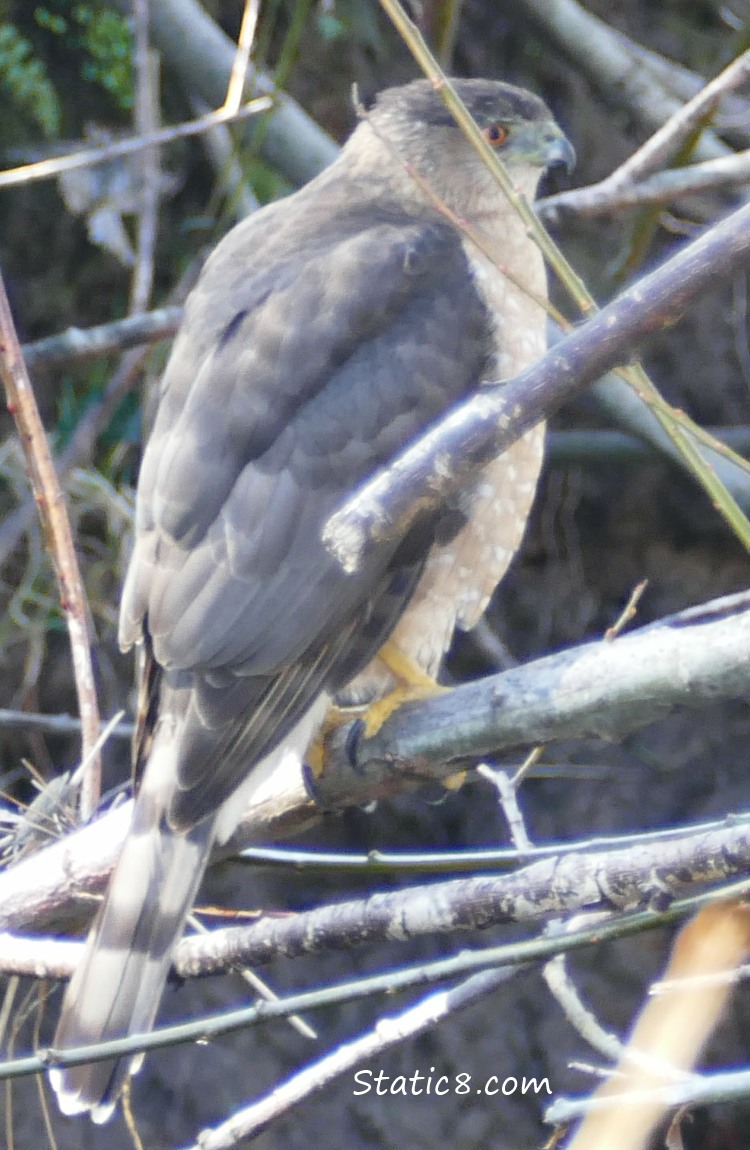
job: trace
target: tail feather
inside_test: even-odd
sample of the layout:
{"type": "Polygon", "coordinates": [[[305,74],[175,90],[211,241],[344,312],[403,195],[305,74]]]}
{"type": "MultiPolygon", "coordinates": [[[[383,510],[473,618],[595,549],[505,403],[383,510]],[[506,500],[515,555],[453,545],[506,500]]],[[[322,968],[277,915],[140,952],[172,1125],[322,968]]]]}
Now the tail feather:
{"type": "MultiPolygon", "coordinates": [[[[208,860],[214,836],[214,819],[208,819],[187,833],[175,833],[167,824],[146,787],[136,801],[131,829],[115,868],[104,903],[90,932],[85,953],[68,987],[54,1041],[56,1048],[66,1049],[148,1031],[153,1025],[169,970],[172,951],[181,934],[208,860]]],[[[141,1055],[49,1071],[63,1113],[71,1115],[91,1111],[94,1122],[107,1121],[126,1077],[140,1069],[141,1055]]]]}
{"type": "MultiPolygon", "coordinates": [[[[200,885],[215,839],[226,842],[255,790],[266,785],[276,771],[299,770],[304,752],[327,707],[327,696],[321,695],[278,747],[254,767],[245,780],[212,813],[187,830],[175,829],[167,819],[180,784],[180,764],[185,732],[172,695],[169,719],[160,719],[142,776],[130,827],[101,908],[94,922],[81,960],[66,991],[54,1043],[61,1051],[151,1030],[170,968],[170,959],[200,885]]],[[[49,1071],[62,1113],[73,1115],[90,1111],[94,1122],[105,1122],[112,1112],[125,1079],[140,1068],[141,1054],[49,1071]]]]}

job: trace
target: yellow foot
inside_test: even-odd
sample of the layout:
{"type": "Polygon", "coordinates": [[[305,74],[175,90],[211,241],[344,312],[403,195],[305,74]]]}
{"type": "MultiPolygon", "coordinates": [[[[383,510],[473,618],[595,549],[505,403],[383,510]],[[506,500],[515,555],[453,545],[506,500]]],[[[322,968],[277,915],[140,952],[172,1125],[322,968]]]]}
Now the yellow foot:
{"type": "Polygon", "coordinates": [[[442,786],[447,790],[452,792],[461,789],[471,774],[468,770],[464,770],[455,773],[447,777],[442,780],[442,786]]]}
{"type": "Polygon", "coordinates": [[[388,668],[401,687],[424,691],[425,695],[442,693],[445,689],[438,684],[436,680],[410,658],[402,653],[390,639],[379,650],[378,657],[388,668]]]}
{"type": "Polygon", "coordinates": [[[447,689],[438,684],[434,679],[389,641],[378,651],[378,657],[387,667],[397,682],[397,686],[381,699],[370,705],[364,718],[364,736],[370,737],[376,734],[389,717],[406,702],[433,697],[447,689]]]}
{"type": "Polygon", "coordinates": [[[331,733],[339,727],[349,722],[363,711],[361,707],[348,707],[344,708],[331,704],[326,712],[323,722],[306,751],[305,759],[312,773],[314,779],[318,779],[322,776],[326,758],[326,742],[331,733]]]}

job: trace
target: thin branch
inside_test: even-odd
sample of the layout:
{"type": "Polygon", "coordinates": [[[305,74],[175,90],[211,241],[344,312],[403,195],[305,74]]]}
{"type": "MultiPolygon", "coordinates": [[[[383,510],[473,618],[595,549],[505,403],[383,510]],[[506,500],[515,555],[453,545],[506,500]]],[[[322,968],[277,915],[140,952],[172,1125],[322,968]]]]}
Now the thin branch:
{"type": "MultiPolygon", "coordinates": [[[[157,229],[160,187],[158,149],[152,147],[143,150],[139,156],[138,216],[136,254],[128,309],[132,313],[140,313],[148,307],[153,284],[154,267],[153,263],[157,229]]],[[[133,60],[135,72],[134,125],[136,135],[144,137],[154,134],[159,122],[159,57],[149,49],[149,0],[133,0],[135,30],[133,60]]]]}
{"type": "MultiPolygon", "coordinates": [[[[427,936],[493,928],[511,923],[527,923],[582,912],[621,910],[659,898],[663,903],[706,886],[746,876],[750,870],[750,831],[747,824],[728,824],[711,835],[684,829],[667,843],[637,845],[592,853],[567,853],[529,864],[508,875],[480,875],[373,893],[366,898],[346,900],[291,916],[263,918],[245,926],[217,928],[209,936],[184,938],[176,950],[175,969],[180,979],[225,973],[237,963],[262,965],[282,956],[288,958],[381,943],[411,942],[427,936]]],[[[45,958],[45,941],[33,939],[16,939],[16,944],[36,953],[37,962],[45,958]]],[[[11,973],[28,974],[28,966],[11,963],[4,946],[0,947],[0,967],[11,973]]],[[[69,970],[73,970],[80,944],[70,943],[69,970]]]]}
{"type": "Polygon", "coordinates": [[[720,158],[682,168],[662,172],[640,182],[614,187],[609,178],[597,184],[552,196],[539,201],[536,206],[540,217],[548,222],[554,222],[562,215],[570,213],[591,218],[615,213],[626,207],[671,203],[676,199],[709,190],[737,187],[750,181],[750,151],[720,158]]]}
{"type": "Polygon", "coordinates": [[[657,131],[610,176],[611,185],[621,187],[643,179],[675,156],[712,114],[723,97],[747,84],[750,79],[750,49],[733,61],[717,76],[709,82],[689,101],[675,112],[657,131]]]}
{"type": "MultiPolygon", "coordinates": [[[[693,913],[696,908],[715,901],[715,895],[676,901],[668,910],[657,913],[650,910],[628,913],[606,922],[598,922],[589,928],[476,951],[463,951],[455,956],[399,969],[333,986],[326,986],[292,995],[274,1002],[261,1002],[254,1005],[137,1035],[64,1051],[48,1049],[37,1055],[23,1057],[0,1063],[0,1079],[19,1077],[46,1071],[52,1066],[71,1066],[196,1041],[203,1041],[255,1025],[299,1013],[432,984],[501,966],[517,967],[548,958],[557,953],[570,951],[670,925],[693,913]]],[[[747,883],[730,889],[726,897],[742,896],[747,890],[747,883]]]]}
{"type": "Polygon", "coordinates": [[[628,1092],[607,1098],[574,1098],[558,1097],[546,1111],[544,1117],[546,1122],[555,1125],[566,1125],[589,1114],[603,1112],[617,1106],[627,1107],[658,1104],[664,1109],[675,1109],[681,1106],[700,1106],[721,1103],[742,1101],[750,1097],[750,1069],[694,1075],[685,1083],[673,1084],[657,1089],[628,1092]]]}
{"type": "MultiPolygon", "coordinates": [[[[631,433],[685,470],[685,461],[652,410],[620,375],[610,372],[603,378],[594,383],[590,391],[591,396],[602,411],[614,422],[631,433]]],[[[746,472],[746,461],[740,468],[733,455],[730,459],[719,449],[719,441],[711,437],[709,446],[707,438],[695,436],[705,462],[710,466],[738,504],[747,509],[750,505],[750,486],[746,472]]],[[[739,439],[728,437],[726,442],[730,449],[743,451],[744,447],[739,439]]]]}
{"type": "MultiPolygon", "coordinates": [[[[219,1126],[201,1131],[191,1150],[229,1150],[240,1142],[257,1136],[274,1121],[366,1061],[372,1061],[394,1047],[425,1032],[441,1022],[489,995],[510,978],[515,971],[501,968],[476,974],[455,987],[431,994],[397,1015],[381,1018],[373,1029],[342,1045],[277,1086],[266,1096],[237,1112],[219,1126]]],[[[423,1093],[418,1081],[426,1078],[417,1071],[414,1076],[415,1094],[423,1093]]],[[[360,1091],[354,1090],[354,1094],[366,1092],[364,1082],[360,1091]]]]}
{"type": "Polygon", "coordinates": [[[250,55],[255,36],[259,14],[259,0],[246,0],[237,45],[237,49],[230,76],[224,106],[225,108],[235,110],[239,107],[246,84],[246,77],[250,55]]]}
{"type": "MultiPolygon", "coordinates": [[[[35,730],[49,734],[81,734],[81,722],[80,718],[65,714],[44,714],[6,709],[0,709],[0,729],[24,729],[35,730]]],[[[124,721],[117,724],[110,733],[110,738],[131,739],[135,725],[131,722],[124,721]]]]}
{"type": "MultiPolygon", "coordinates": [[[[642,437],[622,431],[606,429],[565,429],[548,431],[546,442],[546,462],[552,467],[603,465],[638,466],[656,459],[664,454],[662,441],[655,443],[642,437]]],[[[709,434],[735,451],[744,454],[750,453],[750,427],[743,425],[706,428],[709,434]]]]}
{"type": "MultiPolygon", "coordinates": [[[[213,196],[221,195],[226,201],[230,215],[236,220],[240,220],[258,210],[260,204],[249,183],[237,153],[230,129],[227,125],[218,125],[201,136],[201,144],[208,159],[218,178],[218,184],[213,196]]],[[[196,113],[203,113],[209,109],[199,98],[192,96],[190,102],[192,110],[196,113]]]]}
{"type": "MultiPolygon", "coordinates": [[[[238,964],[232,967],[232,972],[238,975],[243,981],[260,998],[266,1000],[278,1000],[279,995],[271,986],[246,964],[238,964]]],[[[316,1040],[318,1036],[317,1032],[299,1015],[289,1015],[290,1026],[303,1037],[309,1040],[316,1040]]],[[[202,921],[197,912],[188,916],[188,926],[199,935],[206,936],[210,934],[210,930],[202,921]]]]}
{"type": "MultiPolygon", "coordinates": [[[[746,875],[750,866],[750,833],[747,822],[729,821],[712,833],[693,828],[676,831],[666,844],[645,842],[608,851],[558,854],[520,869],[511,875],[484,875],[381,893],[287,916],[263,918],[247,926],[220,927],[207,935],[184,938],[175,952],[174,969],[180,979],[227,973],[239,963],[261,965],[282,956],[289,958],[381,942],[409,942],[426,935],[492,927],[599,908],[606,911],[659,897],[662,901],[695,888],[746,875]]],[[[84,943],[0,934],[0,968],[6,973],[42,978],[66,978],[73,973],[84,943]]]]}
{"type": "Polygon", "coordinates": [[[576,1031],[587,1043],[613,1063],[618,1061],[623,1053],[624,1045],[615,1033],[606,1031],[590,1009],[585,1005],[569,975],[565,955],[559,954],[545,965],[542,975],[550,992],[562,1009],[567,1019],[576,1031]]]}
{"type": "MultiPolygon", "coordinates": [[[[386,470],[381,472],[331,517],[325,531],[325,542],[347,571],[358,570],[374,541],[400,537],[419,513],[433,509],[528,429],[613,367],[627,359],[651,335],[679,317],[696,298],[750,259],[750,206],[745,206],[707,231],[556,344],[542,360],[509,383],[487,388],[451,412],[386,470]]],[[[747,534],[737,516],[744,519],[735,502],[731,524],[744,541],[747,534]]]]}
{"type": "MultiPolygon", "coordinates": [[[[518,790],[516,780],[507,768],[481,763],[475,769],[478,776],[485,779],[496,792],[499,805],[503,813],[514,848],[523,856],[533,851],[533,845],[529,837],[522,812],[518,800],[518,790]]],[[[535,748],[530,754],[535,757],[541,752],[541,748],[535,748]]]]}
{"type": "MultiPolygon", "coordinates": [[[[99,736],[99,719],[91,652],[89,642],[89,615],[64,498],[59,483],[16,333],[3,279],[0,274],[0,365],[9,409],[14,417],[25,455],[32,487],[42,521],[48,548],[55,568],[59,589],[61,607],[65,617],[70,639],[74,678],[82,727],[82,758],[88,759],[99,736]]],[[[82,818],[88,818],[96,807],[101,789],[101,765],[99,754],[91,756],[82,784],[80,802],[82,818]]]]}
{"type": "MultiPolygon", "coordinates": [[[[340,873],[365,871],[374,876],[380,873],[423,874],[433,875],[445,873],[474,873],[480,869],[484,871],[506,871],[535,860],[573,853],[589,853],[672,840],[686,831],[699,835],[723,829],[728,819],[719,819],[685,828],[670,827],[660,830],[627,834],[595,836],[587,839],[541,844],[522,852],[512,848],[461,848],[455,851],[391,851],[371,850],[365,853],[335,851],[331,852],[270,846],[246,848],[234,861],[245,861],[255,866],[290,867],[307,870],[321,869],[340,873]]],[[[734,822],[741,821],[745,817],[734,812],[729,818],[734,822]]]]}
{"type": "Polygon", "coordinates": [[[48,366],[105,355],[173,337],[181,321],[183,312],[182,307],[172,306],[133,315],[108,323],[84,329],[72,327],[56,335],[23,345],[24,358],[30,371],[40,366],[48,366]]]}
{"type": "Polygon", "coordinates": [[[131,137],[90,148],[83,148],[66,155],[39,161],[0,172],[0,189],[55,177],[64,172],[105,162],[121,157],[135,154],[147,149],[206,131],[219,124],[252,116],[268,110],[272,105],[271,97],[261,96],[249,101],[235,112],[218,109],[194,120],[162,129],[144,136],[131,137]]]}

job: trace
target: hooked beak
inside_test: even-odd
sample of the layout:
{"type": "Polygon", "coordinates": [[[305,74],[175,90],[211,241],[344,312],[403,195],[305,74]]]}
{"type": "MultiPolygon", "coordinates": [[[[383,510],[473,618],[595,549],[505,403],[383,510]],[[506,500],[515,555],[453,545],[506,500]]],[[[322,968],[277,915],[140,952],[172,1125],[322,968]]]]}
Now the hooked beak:
{"type": "Polygon", "coordinates": [[[562,134],[546,141],[541,152],[545,168],[549,169],[560,166],[564,166],[568,175],[573,171],[576,161],[576,156],[574,148],[566,137],[562,134]]]}

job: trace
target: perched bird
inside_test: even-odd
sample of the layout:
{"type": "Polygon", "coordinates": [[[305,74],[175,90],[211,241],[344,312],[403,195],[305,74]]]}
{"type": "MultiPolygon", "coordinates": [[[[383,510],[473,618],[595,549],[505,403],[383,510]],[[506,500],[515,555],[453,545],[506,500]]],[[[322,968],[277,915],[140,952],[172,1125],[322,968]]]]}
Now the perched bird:
{"type": "MultiPolygon", "coordinates": [[[[300,759],[323,718],[329,698],[354,680],[349,696],[375,698],[388,686],[391,667],[375,659],[384,642],[433,675],[456,627],[475,624],[520,541],[541,463],[543,431],[535,428],[492,465],[450,508],[422,516],[402,539],[381,543],[362,570],[347,575],[322,544],[322,528],[348,495],[457,401],[485,382],[510,377],[541,355],[545,345],[545,274],[540,254],[516,213],[427,80],[382,92],[330,168],[294,195],[261,210],[235,227],[211,255],[192,294],[164,378],[153,430],[145,451],[137,493],[135,543],[121,602],[121,646],[144,645],[145,665],[135,756],[136,796],[132,824],[79,965],[66,992],[54,1045],[63,1049],[150,1029],[155,1018],[169,966],[214,843],[229,838],[254,788],[288,755],[300,759]]],[[[460,80],[455,87],[520,191],[532,199],[545,168],[573,160],[572,149],[541,99],[500,81],[460,80]]],[[[63,1112],[106,1120],[136,1059],[121,1059],[50,1072],[63,1112]]]]}

